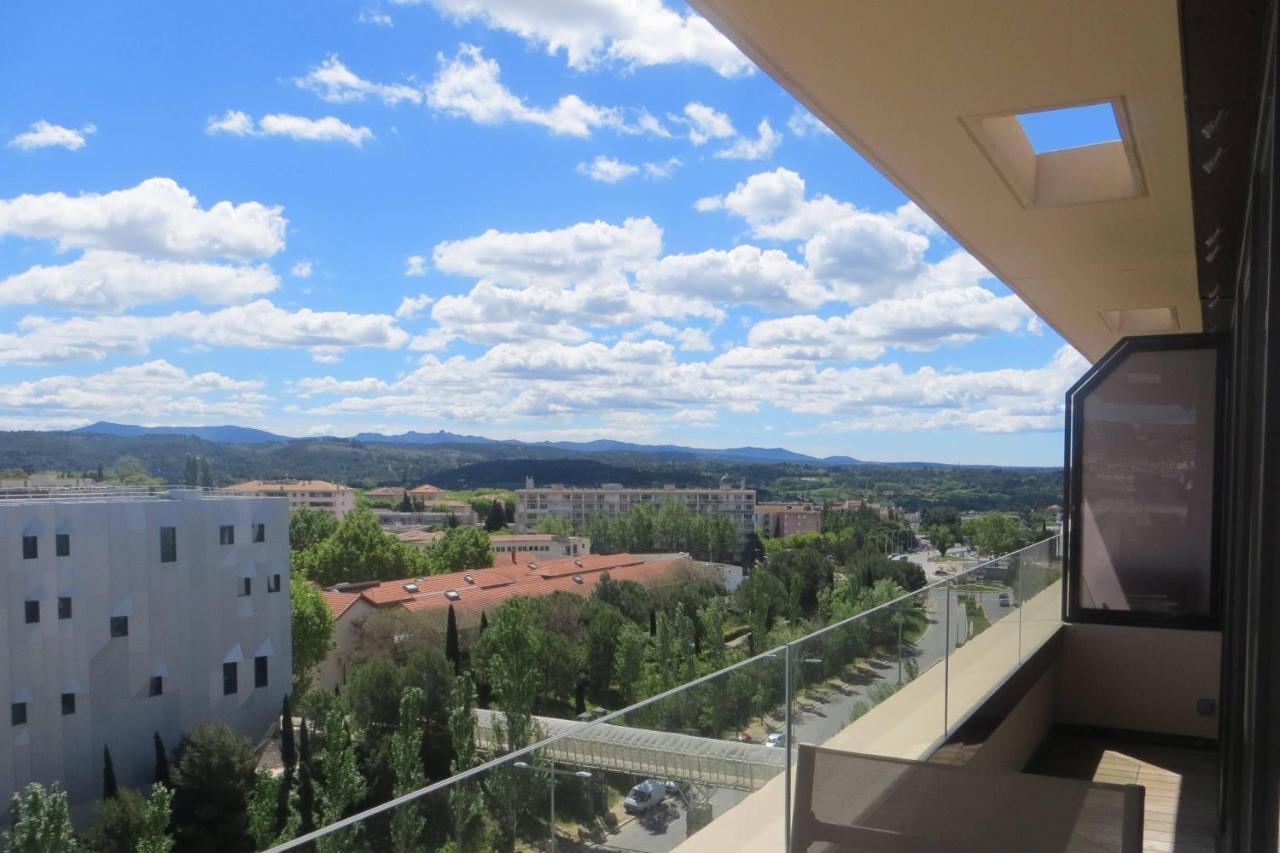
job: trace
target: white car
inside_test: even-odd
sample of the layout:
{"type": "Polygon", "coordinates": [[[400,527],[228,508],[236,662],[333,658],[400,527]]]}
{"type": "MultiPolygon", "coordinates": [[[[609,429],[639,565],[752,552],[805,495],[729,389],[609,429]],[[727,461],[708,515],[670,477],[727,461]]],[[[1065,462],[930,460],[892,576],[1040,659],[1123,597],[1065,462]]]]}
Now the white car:
{"type": "Polygon", "coordinates": [[[785,733],[779,732],[768,734],[764,742],[765,747],[777,748],[786,746],[786,737],[785,733]]]}
{"type": "Polygon", "coordinates": [[[663,782],[655,779],[648,779],[632,787],[624,801],[624,811],[629,814],[642,814],[662,803],[666,795],[666,788],[663,782]]]}

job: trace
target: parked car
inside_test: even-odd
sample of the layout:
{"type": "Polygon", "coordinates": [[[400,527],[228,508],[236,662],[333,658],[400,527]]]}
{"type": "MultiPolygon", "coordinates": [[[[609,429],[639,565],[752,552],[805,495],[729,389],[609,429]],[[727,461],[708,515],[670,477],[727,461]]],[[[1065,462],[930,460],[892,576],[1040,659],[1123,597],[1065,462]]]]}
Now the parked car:
{"type": "Polygon", "coordinates": [[[597,707],[577,715],[576,719],[581,722],[591,722],[600,718],[608,714],[607,710],[601,707],[597,707]]]}
{"type": "Polygon", "coordinates": [[[666,795],[672,797],[677,797],[682,796],[689,786],[688,782],[673,779],[669,779],[664,782],[664,787],[666,795]]]}
{"type": "Polygon", "coordinates": [[[999,607],[1007,607],[1011,606],[1011,602],[1009,594],[1006,592],[1000,592],[997,599],[999,607]]]}
{"type": "Polygon", "coordinates": [[[624,801],[624,811],[629,814],[642,814],[661,804],[666,796],[666,787],[661,781],[654,779],[648,779],[632,787],[624,801]]]}
{"type": "Polygon", "coordinates": [[[764,745],[771,748],[786,747],[786,734],[781,732],[776,732],[768,735],[764,741],[764,745]]]}
{"type": "Polygon", "coordinates": [[[735,737],[735,741],[742,743],[751,743],[754,741],[748,732],[744,731],[739,731],[735,737]]]}

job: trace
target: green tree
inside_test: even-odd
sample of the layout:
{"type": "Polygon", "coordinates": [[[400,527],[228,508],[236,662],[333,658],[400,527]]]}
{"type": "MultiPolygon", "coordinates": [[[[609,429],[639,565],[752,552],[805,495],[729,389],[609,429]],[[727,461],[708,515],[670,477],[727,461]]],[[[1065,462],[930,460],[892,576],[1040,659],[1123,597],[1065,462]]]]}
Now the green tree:
{"type": "Polygon", "coordinates": [[[1017,521],[1004,513],[991,512],[981,515],[972,521],[972,533],[973,543],[980,553],[990,556],[1008,554],[1018,546],[1021,529],[1017,521]]]}
{"type": "Polygon", "coordinates": [[[500,501],[495,500],[491,503],[484,523],[484,527],[486,531],[493,532],[500,530],[504,527],[506,522],[504,509],[500,501]]]}
{"type": "Polygon", "coordinates": [[[414,508],[413,503],[407,491],[402,493],[402,497],[398,507],[398,511],[406,513],[412,512],[414,508]]]}
{"type": "MultiPolygon", "coordinates": [[[[424,787],[425,779],[421,757],[423,738],[420,722],[424,712],[423,690],[416,687],[405,688],[400,704],[398,729],[391,737],[390,753],[394,779],[393,796],[399,797],[424,787]]],[[[421,840],[425,830],[425,822],[420,802],[409,802],[396,808],[391,815],[391,848],[398,853],[410,853],[422,848],[421,840]]]]}
{"type": "Polygon", "coordinates": [[[614,581],[607,571],[602,573],[591,595],[591,599],[615,607],[628,619],[639,625],[647,620],[649,611],[652,606],[652,597],[647,589],[634,581],[614,581]]]}
{"type": "Polygon", "coordinates": [[[446,635],[446,658],[453,664],[454,675],[461,674],[461,653],[455,608],[451,602],[447,612],[446,635]]]}
{"type": "Polygon", "coordinates": [[[586,664],[588,685],[594,696],[600,696],[606,692],[613,681],[619,636],[626,621],[617,608],[607,604],[592,602],[593,606],[584,610],[584,618],[587,622],[587,638],[586,664]]]}
{"type": "Polygon", "coordinates": [[[633,622],[625,622],[619,631],[616,644],[614,669],[617,682],[625,703],[630,704],[636,700],[642,674],[648,638],[647,633],[633,622]]]}
{"type": "Polygon", "coordinates": [[[291,580],[291,613],[293,692],[300,695],[305,692],[310,681],[312,671],[326,658],[334,643],[334,627],[332,614],[319,588],[302,578],[295,576],[291,580]]]}
{"type": "Polygon", "coordinates": [[[539,534],[546,535],[568,536],[572,534],[572,526],[567,520],[548,515],[540,518],[534,530],[539,534]]]}
{"type": "Polygon", "coordinates": [[[176,843],[167,832],[172,820],[173,792],[165,785],[157,783],[152,786],[151,794],[144,806],[141,830],[135,849],[137,853],[169,853],[176,843]]]}
{"type": "Polygon", "coordinates": [[[414,576],[427,573],[428,564],[420,550],[383,531],[372,511],[367,508],[358,508],[346,514],[332,534],[316,544],[294,553],[293,562],[295,571],[324,586],[346,581],[388,580],[414,576]]]}
{"type": "Polygon", "coordinates": [[[104,744],[103,753],[103,799],[112,799],[118,796],[119,790],[112,759],[108,748],[104,744]]]}
{"type": "Polygon", "coordinates": [[[322,510],[305,508],[290,511],[289,520],[290,551],[297,552],[311,548],[333,535],[338,526],[338,521],[332,514],[322,510]]]}
{"type": "Polygon", "coordinates": [[[927,536],[932,546],[938,550],[940,556],[944,556],[949,549],[955,545],[955,538],[951,528],[947,525],[937,524],[922,529],[923,534],[927,536]]]}
{"type": "Polygon", "coordinates": [[[47,791],[39,783],[29,783],[22,792],[14,794],[12,799],[13,827],[8,837],[7,853],[76,853],[80,848],[74,837],[67,796],[55,782],[47,791]]]}
{"type": "Polygon", "coordinates": [[[196,725],[184,737],[177,750],[178,760],[174,770],[175,793],[173,808],[181,850],[196,853],[219,853],[223,851],[245,851],[252,847],[252,839],[248,836],[247,813],[248,798],[255,781],[256,756],[250,744],[221,722],[207,722],[196,725]]]}
{"type": "Polygon", "coordinates": [[[425,560],[431,574],[465,571],[488,567],[493,564],[493,554],[491,542],[487,534],[477,528],[469,527],[454,527],[446,530],[440,538],[425,550],[425,560]]]}
{"type": "Polygon", "coordinates": [[[159,485],[163,483],[159,478],[152,476],[142,462],[136,457],[129,455],[118,458],[115,465],[107,474],[107,480],[126,485],[159,485]]]}
{"type": "MultiPolygon", "coordinates": [[[[335,708],[326,718],[324,726],[325,748],[320,760],[320,813],[322,824],[331,824],[352,813],[366,795],[366,782],[359,769],[357,757],[346,721],[339,709],[335,708]]],[[[327,835],[316,842],[319,853],[336,853],[350,849],[363,832],[363,825],[358,824],[327,835]]]]}
{"type": "Polygon", "coordinates": [[[199,486],[199,468],[197,458],[192,454],[188,453],[185,458],[184,469],[184,485],[191,487],[199,486]]]}
{"type": "Polygon", "coordinates": [[[297,808],[299,819],[298,834],[304,834],[315,830],[315,788],[313,774],[313,763],[307,721],[304,716],[300,721],[298,741],[299,761],[298,794],[297,808]]]}
{"type": "Polygon", "coordinates": [[[198,466],[198,473],[199,485],[206,488],[213,488],[214,484],[210,463],[207,456],[202,455],[199,459],[198,466]]]}
{"type": "Polygon", "coordinates": [[[247,800],[247,817],[248,831],[253,840],[253,850],[265,850],[275,845],[278,840],[283,840],[282,834],[277,828],[279,802],[283,785],[283,775],[279,777],[273,775],[265,769],[258,768],[255,773],[255,781],[247,800]]]}
{"type": "MultiPolygon", "coordinates": [[[[470,672],[465,672],[455,680],[449,703],[448,729],[453,749],[453,755],[450,765],[450,775],[457,775],[478,765],[481,761],[476,742],[477,722],[474,711],[476,703],[476,688],[470,672]]],[[[463,849],[465,837],[469,825],[483,813],[479,784],[474,780],[466,780],[452,786],[449,790],[449,808],[455,842],[459,850],[463,849]]]]}

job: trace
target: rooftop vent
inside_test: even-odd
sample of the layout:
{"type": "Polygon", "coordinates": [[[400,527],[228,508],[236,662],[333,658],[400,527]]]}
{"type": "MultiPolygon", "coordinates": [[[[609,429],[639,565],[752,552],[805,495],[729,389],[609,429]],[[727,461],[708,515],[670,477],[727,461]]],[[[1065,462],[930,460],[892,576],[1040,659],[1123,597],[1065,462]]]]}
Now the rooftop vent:
{"type": "Polygon", "coordinates": [[[574,559],[574,564],[579,567],[583,567],[583,561],[580,559],[574,559]]]}
{"type": "Polygon", "coordinates": [[[469,584],[474,584],[475,580],[474,576],[470,574],[464,575],[464,581],[469,584]]]}
{"type": "Polygon", "coordinates": [[[403,589],[407,592],[412,593],[416,593],[420,590],[416,583],[407,583],[403,585],[403,589]]]}
{"type": "Polygon", "coordinates": [[[580,584],[584,583],[583,577],[580,575],[573,575],[572,577],[573,583],[580,584]]]}
{"type": "Polygon", "coordinates": [[[445,592],[444,594],[446,598],[452,601],[460,600],[461,596],[457,590],[451,589],[445,592]]]}
{"type": "Polygon", "coordinates": [[[531,562],[526,566],[530,570],[535,570],[538,568],[538,564],[535,562],[531,562]]]}

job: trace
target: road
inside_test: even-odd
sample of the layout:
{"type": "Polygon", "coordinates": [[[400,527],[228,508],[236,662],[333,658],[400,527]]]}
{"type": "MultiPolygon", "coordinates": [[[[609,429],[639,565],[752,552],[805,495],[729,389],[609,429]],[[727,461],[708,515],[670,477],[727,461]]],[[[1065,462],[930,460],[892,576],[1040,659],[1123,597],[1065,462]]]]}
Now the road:
{"type": "MultiPolygon", "coordinates": [[[[878,682],[898,683],[898,659],[894,657],[875,659],[850,682],[808,693],[793,712],[794,739],[798,743],[822,744],[848,725],[855,704],[862,702],[872,705],[869,692],[878,682]]],[[[668,853],[686,838],[687,823],[685,805],[669,799],[657,813],[622,822],[618,832],[592,849],[646,853],[668,853]]],[[[924,631],[915,644],[905,649],[904,659],[914,659],[921,672],[942,661],[948,644],[947,605],[950,609],[950,647],[967,639],[968,622],[956,596],[943,587],[929,591],[928,619],[924,631]]],[[[1017,613],[1014,608],[998,606],[998,595],[1002,588],[993,588],[973,592],[991,623],[1017,613]]],[[[749,795],[745,792],[721,789],[711,793],[712,819],[716,819],[749,795]]],[[[930,582],[949,577],[935,573],[937,568],[964,569],[961,563],[932,564],[924,553],[910,555],[912,560],[924,566],[930,582]]]]}

